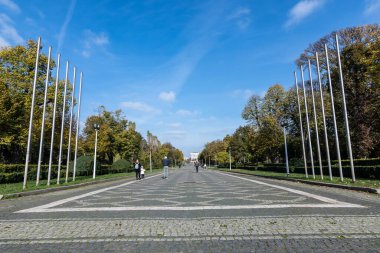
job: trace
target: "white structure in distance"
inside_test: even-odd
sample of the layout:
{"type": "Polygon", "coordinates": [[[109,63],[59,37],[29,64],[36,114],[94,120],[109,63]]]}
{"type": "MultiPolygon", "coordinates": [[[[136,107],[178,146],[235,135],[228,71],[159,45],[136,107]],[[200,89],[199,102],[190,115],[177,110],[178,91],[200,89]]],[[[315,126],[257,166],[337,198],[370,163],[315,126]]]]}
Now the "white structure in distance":
{"type": "Polygon", "coordinates": [[[194,162],[198,160],[199,154],[199,152],[193,152],[191,153],[190,154],[190,162],[194,162]]]}

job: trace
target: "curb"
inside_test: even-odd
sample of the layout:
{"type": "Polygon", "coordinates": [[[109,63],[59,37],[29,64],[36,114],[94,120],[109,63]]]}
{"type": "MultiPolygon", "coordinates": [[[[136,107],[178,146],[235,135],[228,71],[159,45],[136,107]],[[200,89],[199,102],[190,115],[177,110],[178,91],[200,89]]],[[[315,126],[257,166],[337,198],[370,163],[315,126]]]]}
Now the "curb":
{"type": "Polygon", "coordinates": [[[265,178],[270,179],[282,180],[296,182],[313,185],[323,186],[328,187],[344,189],[345,189],[364,192],[376,194],[380,194],[380,188],[361,187],[357,186],[353,186],[341,185],[329,183],[311,181],[299,179],[289,178],[280,177],[276,176],[271,176],[257,175],[241,172],[237,172],[232,171],[226,173],[232,173],[248,175],[265,178]]]}
{"type": "MultiPolygon", "coordinates": [[[[126,176],[121,178],[119,177],[112,178],[108,179],[105,179],[94,181],[82,183],[71,185],[57,187],[31,191],[14,193],[8,194],[0,195],[0,200],[3,199],[17,198],[20,197],[37,195],[58,191],[72,189],[79,188],[85,186],[102,183],[128,179],[133,179],[133,176],[126,176]]],[[[152,173],[153,176],[156,173],[152,173]]]]}

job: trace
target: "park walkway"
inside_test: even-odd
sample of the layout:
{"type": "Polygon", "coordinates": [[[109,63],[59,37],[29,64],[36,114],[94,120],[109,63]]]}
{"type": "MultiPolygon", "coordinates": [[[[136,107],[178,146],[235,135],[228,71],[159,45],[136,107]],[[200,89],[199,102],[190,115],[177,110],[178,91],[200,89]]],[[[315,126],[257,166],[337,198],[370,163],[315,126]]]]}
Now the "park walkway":
{"type": "Polygon", "coordinates": [[[64,193],[47,194],[45,198],[40,196],[28,197],[0,202],[3,206],[0,210],[0,252],[37,251],[42,252],[245,252],[380,252],[380,200],[377,195],[311,186],[294,183],[260,179],[250,176],[237,176],[210,170],[200,169],[197,174],[192,166],[170,171],[168,179],[162,179],[160,173],[139,181],[132,180],[116,184],[110,184],[101,188],[93,186],[85,190],[74,190],[64,193]]]}

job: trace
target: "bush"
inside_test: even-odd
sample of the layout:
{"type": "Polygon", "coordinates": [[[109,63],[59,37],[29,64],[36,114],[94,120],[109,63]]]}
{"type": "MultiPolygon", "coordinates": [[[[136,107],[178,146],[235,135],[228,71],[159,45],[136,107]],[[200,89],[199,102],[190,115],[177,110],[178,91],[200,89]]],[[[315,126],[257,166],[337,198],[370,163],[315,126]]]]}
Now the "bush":
{"type": "Polygon", "coordinates": [[[1,173],[0,176],[0,183],[15,183],[23,181],[23,173],[15,172],[11,173],[1,173]]]}
{"type": "Polygon", "coordinates": [[[127,172],[131,172],[133,170],[130,162],[124,159],[120,159],[120,160],[115,161],[109,169],[109,173],[116,173],[127,172]]]}
{"type": "MultiPolygon", "coordinates": [[[[90,156],[82,156],[78,158],[77,157],[76,172],[76,176],[85,176],[92,175],[93,171],[93,165],[94,167],[93,161],[94,163],[94,158],[90,156]]],[[[101,165],[99,161],[97,161],[96,165],[96,169],[97,171],[101,170],[101,165]]],[[[73,171],[74,162],[71,162],[70,165],[70,171],[73,171]]]]}

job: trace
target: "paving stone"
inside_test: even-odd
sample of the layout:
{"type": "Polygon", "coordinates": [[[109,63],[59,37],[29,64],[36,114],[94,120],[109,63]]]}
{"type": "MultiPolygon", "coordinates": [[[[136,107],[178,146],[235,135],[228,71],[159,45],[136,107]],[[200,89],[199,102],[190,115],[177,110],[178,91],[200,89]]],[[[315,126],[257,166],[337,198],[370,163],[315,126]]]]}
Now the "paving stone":
{"type": "MultiPolygon", "coordinates": [[[[334,199],[338,201],[362,205],[366,208],[330,208],[326,209],[302,208],[269,208],[265,210],[227,210],[173,211],[169,212],[158,210],[148,212],[144,211],[117,212],[107,211],[85,212],[29,213],[24,214],[14,213],[16,207],[30,208],[64,198],[59,194],[44,201],[28,202],[29,198],[21,198],[13,201],[1,202],[9,205],[8,210],[6,205],[0,209],[0,252],[380,252],[380,201],[376,197],[355,193],[346,196],[347,191],[337,190],[328,191],[314,186],[304,186],[289,182],[278,183],[270,180],[254,179],[334,199]]],[[[297,204],[322,204],[322,200],[273,187],[219,174],[212,171],[200,170],[200,173],[194,173],[191,167],[170,172],[168,180],[155,178],[138,181],[128,185],[60,204],[58,208],[138,207],[153,206],[176,207],[207,206],[221,206],[297,204]]],[[[79,196],[73,190],[70,196],[79,196]]]]}

